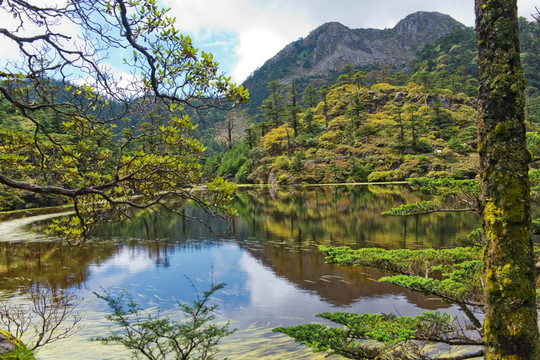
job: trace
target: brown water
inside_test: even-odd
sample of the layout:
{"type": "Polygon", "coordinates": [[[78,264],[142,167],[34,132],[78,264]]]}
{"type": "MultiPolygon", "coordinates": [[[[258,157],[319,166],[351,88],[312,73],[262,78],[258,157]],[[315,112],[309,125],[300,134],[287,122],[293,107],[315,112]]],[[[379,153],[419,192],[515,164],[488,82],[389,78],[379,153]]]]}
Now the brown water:
{"type": "MultiPolygon", "coordinates": [[[[157,302],[167,311],[173,308],[173,298],[189,301],[195,298],[188,277],[201,290],[206,290],[211,278],[228,284],[216,297],[221,317],[230,320],[238,331],[223,341],[221,356],[233,359],[310,359],[323,358],[284,336],[270,331],[274,327],[321,321],[315,314],[328,311],[379,312],[414,315],[426,310],[457,311],[453,306],[376,280],[381,275],[373,269],[344,267],[326,264],[315,245],[348,245],[354,247],[415,248],[456,246],[456,238],[463,237],[478,226],[478,220],[469,214],[433,214],[424,216],[400,217],[381,216],[381,212],[399,204],[420,200],[421,196],[402,186],[356,186],[352,187],[326,187],[305,189],[260,187],[240,190],[236,204],[238,216],[230,226],[234,229],[235,239],[218,239],[198,222],[187,223],[170,214],[139,213],[128,222],[103,226],[94,233],[96,240],[82,246],[72,247],[61,242],[46,240],[39,234],[46,220],[34,222],[27,220],[0,224],[0,293],[6,301],[18,301],[17,294],[30,284],[71,289],[86,300],[79,308],[84,315],[85,329],[72,337],[40,351],[39,358],[47,359],[128,359],[128,353],[118,346],[106,346],[88,339],[107,332],[106,307],[92,293],[104,289],[115,291],[124,288],[131,292],[142,306],[155,306],[157,302]]],[[[219,219],[205,218],[203,213],[194,209],[192,215],[201,216],[216,231],[225,231],[228,225],[219,219]]]]}

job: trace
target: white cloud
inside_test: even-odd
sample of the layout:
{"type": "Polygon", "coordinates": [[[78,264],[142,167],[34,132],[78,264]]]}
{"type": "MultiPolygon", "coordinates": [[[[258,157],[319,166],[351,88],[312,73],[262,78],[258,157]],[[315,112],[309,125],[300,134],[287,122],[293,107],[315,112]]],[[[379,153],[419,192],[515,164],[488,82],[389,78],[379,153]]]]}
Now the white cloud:
{"type": "Polygon", "coordinates": [[[215,42],[205,43],[201,46],[207,47],[220,46],[230,46],[234,44],[230,41],[213,41],[215,42]]]}
{"type": "MultiPolygon", "coordinates": [[[[162,0],[163,5],[171,8],[171,14],[177,18],[177,27],[194,35],[195,46],[207,51],[210,46],[216,54],[225,49],[233,49],[234,57],[227,53],[227,58],[217,60],[225,64],[230,64],[233,81],[240,82],[289,43],[305,36],[312,30],[326,22],[337,21],[351,28],[391,28],[400,20],[409,14],[418,11],[437,11],[448,14],[468,26],[474,26],[474,0],[410,0],[406,1],[388,0],[369,1],[365,0],[335,0],[330,3],[325,0],[162,0]],[[222,38],[225,32],[230,39],[222,38]]],[[[1,59],[16,58],[18,51],[15,43],[0,35],[0,44],[2,51],[1,59]]],[[[518,0],[519,14],[531,20],[538,0],[518,0]]],[[[8,28],[15,23],[12,15],[0,12],[3,22],[2,27],[8,28]]],[[[65,33],[76,34],[78,30],[63,24],[60,29],[65,33]]],[[[45,0],[49,3],[61,2],[66,0],[45,0]]]]}
{"type": "Polygon", "coordinates": [[[134,98],[143,95],[145,87],[143,85],[141,76],[122,71],[105,63],[101,65],[100,70],[102,74],[107,74],[109,90],[103,88],[101,84],[97,82],[95,77],[89,76],[76,78],[71,81],[72,85],[81,86],[85,84],[94,88],[99,93],[105,96],[112,93],[122,98],[134,98]]]}
{"type": "Polygon", "coordinates": [[[290,42],[287,38],[281,37],[267,29],[263,28],[256,28],[241,32],[238,45],[234,48],[238,57],[238,61],[232,68],[232,77],[235,81],[240,82],[246,79],[252,72],[263,64],[268,59],[272,57],[276,54],[286,45],[290,42]]]}
{"type": "MultiPolygon", "coordinates": [[[[235,81],[240,82],[289,43],[308,34],[312,30],[326,22],[337,21],[351,28],[390,28],[407,15],[417,11],[436,11],[447,14],[468,26],[474,26],[474,1],[470,0],[411,0],[407,1],[385,0],[372,1],[352,0],[334,0],[331,4],[326,0],[194,0],[164,0],[178,19],[179,28],[194,33],[199,40],[211,37],[213,31],[227,31],[237,35],[238,41],[235,47],[236,61],[232,68],[232,76],[235,81]]],[[[520,15],[531,19],[530,14],[535,13],[535,0],[518,0],[520,15]]]]}
{"type": "Polygon", "coordinates": [[[536,7],[540,7],[540,1],[534,0],[518,0],[518,9],[519,15],[524,17],[528,19],[528,20],[532,20],[532,19],[531,15],[537,13],[536,7]]]}
{"type": "MultiPolygon", "coordinates": [[[[8,30],[11,33],[19,37],[30,37],[38,35],[45,34],[46,28],[33,22],[25,13],[17,13],[15,17],[11,10],[12,10],[7,4],[0,7],[0,17],[2,21],[1,27],[8,30]]],[[[62,38],[56,39],[64,48],[75,51],[80,32],[77,24],[74,23],[65,17],[52,19],[52,17],[47,19],[49,23],[49,28],[52,33],[62,34],[71,38],[66,39],[62,38]]],[[[13,40],[0,33],[0,47],[2,50],[0,57],[1,63],[0,67],[7,68],[6,61],[19,61],[23,59],[18,44],[13,40]]],[[[65,6],[66,0],[44,0],[40,2],[34,1],[38,6],[48,6],[61,8],[65,6]]],[[[26,51],[33,53],[40,53],[45,42],[37,41],[31,44],[25,44],[26,51]]],[[[51,50],[47,56],[53,52],[51,50]]],[[[79,45],[82,44],[79,40],[79,45]]]]}
{"type": "Polygon", "coordinates": [[[307,16],[301,14],[278,0],[265,1],[243,0],[165,0],[166,6],[171,7],[173,15],[177,18],[178,27],[195,35],[199,41],[208,41],[215,31],[224,31],[235,34],[238,41],[234,48],[237,59],[235,64],[232,68],[232,76],[234,81],[241,82],[252,72],[289,43],[308,33],[315,27],[307,16]]]}

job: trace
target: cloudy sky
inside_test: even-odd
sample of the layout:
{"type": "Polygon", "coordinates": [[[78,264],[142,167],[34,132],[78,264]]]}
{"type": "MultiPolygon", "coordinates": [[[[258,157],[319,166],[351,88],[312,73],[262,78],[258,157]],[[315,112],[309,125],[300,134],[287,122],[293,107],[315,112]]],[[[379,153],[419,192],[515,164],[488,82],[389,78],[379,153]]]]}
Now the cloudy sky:
{"type": "MultiPolygon", "coordinates": [[[[222,69],[231,75],[236,82],[241,82],[257,68],[291,42],[308,35],[310,31],[328,21],[337,21],[351,28],[392,28],[399,20],[416,11],[436,11],[450,15],[467,26],[474,26],[474,0],[468,0],[328,0],[162,0],[177,18],[178,28],[191,35],[197,47],[201,50],[212,52],[221,65],[222,69]]],[[[535,13],[535,6],[540,6],[540,0],[518,0],[520,15],[532,20],[531,14],[535,13]]]]}

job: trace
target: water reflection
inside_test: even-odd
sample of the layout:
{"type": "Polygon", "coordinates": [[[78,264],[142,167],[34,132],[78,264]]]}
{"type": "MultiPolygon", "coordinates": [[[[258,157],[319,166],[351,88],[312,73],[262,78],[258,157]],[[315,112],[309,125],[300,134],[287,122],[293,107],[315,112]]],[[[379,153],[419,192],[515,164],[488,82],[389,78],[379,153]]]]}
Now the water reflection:
{"type": "Polygon", "coordinates": [[[479,225],[477,219],[469,214],[457,213],[436,213],[427,215],[406,217],[382,216],[381,213],[398,205],[421,200],[421,196],[401,186],[356,186],[350,187],[310,188],[301,191],[290,188],[271,189],[267,188],[246,191],[239,194],[236,207],[239,211],[244,236],[254,236],[258,239],[267,240],[283,240],[294,241],[298,244],[305,243],[333,245],[348,245],[354,247],[368,247],[373,246],[389,248],[442,247],[455,246],[457,238],[462,237],[479,225]]]}
{"type": "Polygon", "coordinates": [[[240,245],[255,259],[266,268],[271,269],[275,275],[295,285],[295,287],[315,294],[326,302],[335,306],[350,306],[359,301],[366,299],[377,298],[389,295],[400,295],[405,297],[409,303],[421,308],[433,310],[450,306],[440,301],[435,301],[431,299],[427,301],[423,295],[406,291],[399,287],[386,283],[376,282],[383,274],[375,269],[370,268],[344,267],[325,263],[324,256],[315,249],[299,249],[285,244],[265,243],[245,243],[240,245]]]}
{"type": "MultiPolygon", "coordinates": [[[[187,222],[175,215],[146,212],[134,213],[133,219],[119,224],[105,224],[93,233],[95,240],[78,248],[53,241],[0,242],[0,292],[13,293],[22,286],[38,283],[55,288],[75,288],[87,301],[85,305],[88,321],[87,330],[55,348],[42,353],[43,359],[83,358],[77,351],[88,349],[85,353],[96,355],[96,345],[87,340],[107,327],[102,320],[107,312],[91,293],[102,289],[128,288],[144,306],[158,301],[166,307],[172,305],[171,298],[188,301],[194,297],[192,283],[200,290],[206,290],[212,278],[226,282],[228,286],[216,298],[225,318],[233,320],[239,332],[226,341],[224,355],[233,358],[256,358],[254,351],[277,356],[294,350],[296,358],[311,358],[309,351],[287,339],[276,347],[277,335],[270,332],[272,327],[320,320],[313,315],[323,311],[390,312],[398,311],[403,315],[414,315],[425,309],[453,309],[450,305],[376,281],[380,275],[376,270],[334,266],[326,263],[314,245],[349,245],[355,247],[376,246],[388,248],[446,247],[455,245],[456,238],[465,235],[478,226],[477,220],[469,215],[448,213],[413,217],[382,217],[380,213],[398,204],[421,200],[420,195],[402,187],[364,187],[299,188],[255,188],[240,191],[235,205],[239,215],[232,224],[205,215],[196,209],[188,209],[191,216],[200,217],[217,232],[224,232],[230,227],[234,228],[235,239],[216,239],[208,228],[196,222],[187,222]],[[269,339],[266,350],[262,346],[242,346],[248,341],[263,342],[269,339]]],[[[116,348],[114,358],[122,358],[120,354],[116,348]]],[[[35,231],[42,225],[34,225],[35,231]]]]}

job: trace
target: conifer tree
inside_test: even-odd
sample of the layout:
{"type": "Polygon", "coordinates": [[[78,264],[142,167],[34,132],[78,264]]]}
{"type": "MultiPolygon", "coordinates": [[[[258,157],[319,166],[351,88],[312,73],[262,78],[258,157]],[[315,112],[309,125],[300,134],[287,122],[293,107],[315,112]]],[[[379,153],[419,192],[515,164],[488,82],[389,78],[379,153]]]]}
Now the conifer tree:
{"type": "Polygon", "coordinates": [[[285,107],[283,103],[283,96],[281,93],[283,86],[279,81],[270,81],[267,86],[270,93],[267,99],[262,102],[261,109],[264,117],[275,127],[281,125],[285,110],[285,107]]]}

